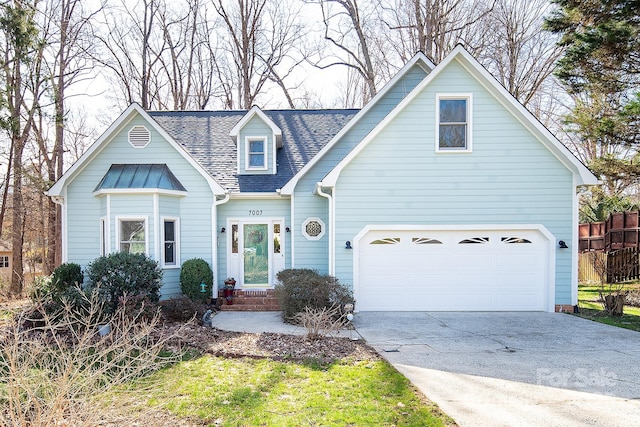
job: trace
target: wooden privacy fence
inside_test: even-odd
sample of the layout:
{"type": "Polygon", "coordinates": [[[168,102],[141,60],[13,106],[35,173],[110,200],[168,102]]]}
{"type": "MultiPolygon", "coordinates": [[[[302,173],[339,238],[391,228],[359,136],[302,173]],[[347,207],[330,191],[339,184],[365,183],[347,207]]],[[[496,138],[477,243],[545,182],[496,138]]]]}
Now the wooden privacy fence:
{"type": "Polygon", "coordinates": [[[579,254],[578,273],[578,280],[582,283],[588,283],[590,282],[599,283],[601,279],[599,275],[603,274],[607,283],[617,283],[632,280],[636,280],[640,279],[640,248],[636,247],[630,247],[605,253],[601,251],[584,252],[579,254]]]}
{"type": "Polygon", "coordinates": [[[617,283],[630,280],[637,280],[640,276],[640,271],[638,259],[639,247],[630,247],[618,250],[607,253],[607,283],[617,283]]]}
{"type": "Polygon", "coordinates": [[[609,216],[606,221],[601,222],[587,223],[579,225],[579,251],[603,251],[607,252],[630,247],[636,247],[640,246],[640,211],[632,211],[630,212],[614,213],[609,216]]]}
{"type": "Polygon", "coordinates": [[[640,239],[640,211],[629,211],[631,212],[614,213],[609,216],[606,221],[580,224],[578,232],[579,236],[579,265],[578,277],[580,282],[600,282],[600,274],[604,274],[608,283],[640,279],[639,255],[640,239]]]}

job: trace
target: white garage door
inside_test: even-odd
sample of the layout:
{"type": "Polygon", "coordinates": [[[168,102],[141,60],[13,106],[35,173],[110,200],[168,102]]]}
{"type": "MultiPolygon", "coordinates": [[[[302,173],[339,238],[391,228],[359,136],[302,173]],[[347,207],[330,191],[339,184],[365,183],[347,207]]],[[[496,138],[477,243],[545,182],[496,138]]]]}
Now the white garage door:
{"type": "Polygon", "coordinates": [[[356,256],[358,260],[355,293],[357,308],[361,311],[461,310],[488,311],[494,310],[537,311],[546,309],[549,262],[549,239],[538,230],[463,230],[412,231],[408,230],[377,230],[366,233],[358,242],[356,256]]]}

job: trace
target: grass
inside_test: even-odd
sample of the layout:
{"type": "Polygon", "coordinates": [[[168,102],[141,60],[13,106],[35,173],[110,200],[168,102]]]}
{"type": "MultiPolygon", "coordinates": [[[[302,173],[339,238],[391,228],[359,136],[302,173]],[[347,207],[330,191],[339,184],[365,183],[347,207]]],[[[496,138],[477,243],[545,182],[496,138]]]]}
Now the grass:
{"type": "Polygon", "coordinates": [[[229,359],[207,355],[177,364],[158,373],[148,380],[154,387],[145,387],[144,400],[139,393],[135,400],[141,405],[165,410],[180,418],[198,420],[210,425],[223,426],[362,426],[366,425],[385,426],[440,426],[455,424],[432,403],[421,397],[408,380],[385,361],[356,362],[345,360],[328,365],[322,365],[312,361],[304,363],[280,362],[264,359],[229,359]]]}
{"type": "MultiPolygon", "coordinates": [[[[600,286],[596,285],[578,285],[578,303],[580,310],[579,316],[602,323],[633,330],[640,332],[640,308],[627,305],[625,305],[623,316],[610,316],[604,311],[601,303],[599,302],[600,298],[599,294],[600,286]]],[[[624,285],[624,290],[636,290],[640,289],[640,283],[630,283],[624,285]]]]}

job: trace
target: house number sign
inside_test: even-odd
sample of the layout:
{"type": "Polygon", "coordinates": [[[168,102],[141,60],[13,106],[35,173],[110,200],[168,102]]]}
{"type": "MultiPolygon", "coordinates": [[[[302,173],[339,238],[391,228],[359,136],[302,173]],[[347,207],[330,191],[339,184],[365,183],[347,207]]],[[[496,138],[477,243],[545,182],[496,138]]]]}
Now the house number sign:
{"type": "Polygon", "coordinates": [[[263,212],[263,210],[249,210],[249,215],[252,216],[261,216],[263,212]]]}

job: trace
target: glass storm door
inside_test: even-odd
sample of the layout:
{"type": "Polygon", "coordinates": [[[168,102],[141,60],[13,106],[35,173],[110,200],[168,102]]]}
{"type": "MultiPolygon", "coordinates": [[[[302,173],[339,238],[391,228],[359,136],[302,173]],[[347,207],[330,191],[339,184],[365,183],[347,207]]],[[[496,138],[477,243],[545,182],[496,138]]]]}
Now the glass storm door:
{"type": "Polygon", "coordinates": [[[268,224],[243,224],[243,283],[248,286],[269,285],[269,228],[268,224]]]}

